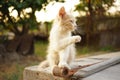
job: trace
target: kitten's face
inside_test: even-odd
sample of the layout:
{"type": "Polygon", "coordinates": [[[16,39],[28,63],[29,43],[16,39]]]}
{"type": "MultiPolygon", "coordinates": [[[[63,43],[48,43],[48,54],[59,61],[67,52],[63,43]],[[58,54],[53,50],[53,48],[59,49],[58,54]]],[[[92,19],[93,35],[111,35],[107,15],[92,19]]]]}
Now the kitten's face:
{"type": "Polygon", "coordinates": [[[67,13],[66,12],[63,6],[59,11],[58,20],[59,24],[62,29],[62,30],[67,31],[74,31],[76,28],[77,27],[75,18],[71,15],[67,13]]]}

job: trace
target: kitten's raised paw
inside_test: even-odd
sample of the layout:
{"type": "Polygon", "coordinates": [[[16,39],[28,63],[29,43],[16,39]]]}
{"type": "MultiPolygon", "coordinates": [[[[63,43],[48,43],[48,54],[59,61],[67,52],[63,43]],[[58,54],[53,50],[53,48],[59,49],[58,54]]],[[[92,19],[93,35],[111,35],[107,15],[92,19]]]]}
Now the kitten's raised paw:
{"type": "Polygon", "coordinates": [[[75,36],[75,42],[80,42],[81,41],[81,37],[79,36],[75,36]]]}

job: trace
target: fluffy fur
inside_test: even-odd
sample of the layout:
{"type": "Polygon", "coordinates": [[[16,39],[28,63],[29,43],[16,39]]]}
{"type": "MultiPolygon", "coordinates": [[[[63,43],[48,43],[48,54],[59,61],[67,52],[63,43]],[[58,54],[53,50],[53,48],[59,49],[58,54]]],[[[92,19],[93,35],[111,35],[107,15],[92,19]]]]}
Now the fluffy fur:
{"type": "Polygon", "coordinates": [[[57,65],[58,66],[62,68],[66,67],[70,69],[71,69],[69,65],[74,59],[75,57],[76,52],[75,48],[75,44],[76,42],[80,42],[81,41],[81,37],[79,36],[72,36],[71,33],[73,31],[76,29],[76,25],[77,26],[75,21],[76,21],[74,17],[70,14],[66,12],[64,7],[61,7],[55,20],[54,19],[54,23],[50,32],[49,40],[49,44],[47,52],[48,52],[47,59],[47,60],[41,63],[40,66],[41,67],[43,67],[50,66],[51,68],[57,65]]]}

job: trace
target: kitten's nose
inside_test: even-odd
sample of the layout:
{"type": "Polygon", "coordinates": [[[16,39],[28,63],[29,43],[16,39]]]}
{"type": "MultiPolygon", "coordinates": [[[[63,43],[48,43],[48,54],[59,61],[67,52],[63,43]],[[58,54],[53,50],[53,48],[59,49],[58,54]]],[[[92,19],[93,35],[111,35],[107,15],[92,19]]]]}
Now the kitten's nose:
{"type": "Polygon", "coordinates": [[[73,32],[73,34],[78,34],[79,33],[79,29],[78,31],[79,27],[76,25],[74,26],[75,28],[73,32]]]}
{"type": "Polygon", "coordinates": [[[77,30],[77,25],[73,26],[75,27],[75,30],[77,30]]]}

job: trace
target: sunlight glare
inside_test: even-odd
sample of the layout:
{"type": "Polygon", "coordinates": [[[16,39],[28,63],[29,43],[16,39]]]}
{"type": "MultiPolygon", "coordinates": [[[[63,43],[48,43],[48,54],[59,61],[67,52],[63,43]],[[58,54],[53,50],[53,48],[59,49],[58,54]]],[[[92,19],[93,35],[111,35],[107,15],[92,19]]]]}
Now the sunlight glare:
{"type": "Polygon", "coordinates": [[[17,9],[16,11],[12,5],[11,7],[8,8],[10,9],[8,9],[10,13],[9,12],[10,16],[13,16],[16,20],[18,16],[18,14],[17,9]],[[13,11],[13,9],[14,9],[14,10],[13,11]]]}
{"type": "MultiPolygon", "coordinates": [[[[35,14],[38,22],[45,22],[45,21],[49,22],[53,20],[56,16],[58,13],[59,8],[62,6],[64,6],[65,7],[67,12],[72,11],[75,9],[75,5],[79,4],[79,0],[75,0],[71,1],[72,0],[66,0],[65,3],[55,2],[50,2],[46,7],[46,11],[43,10],[43,9],[40,11],[36,11],[36,13],[35,14]]],[[[73,13],[74,16],[78,16],[80,14],[77,12],[78,11],[74,12],[73,13]]]]}
{"type": "Polygon", "coordinates": [[[32,8],[26,8],[24,11],[24,12],[29,13],[33,12],[32,11],[32,8]]]}
{"type": "Polygon", "coordinates": [[[114,0],[116,1],[112,4],[115,5],[111,7],[107,12],[111,13],[113,16],[116,12],[120,12],[120,0],[114,0]]]}

